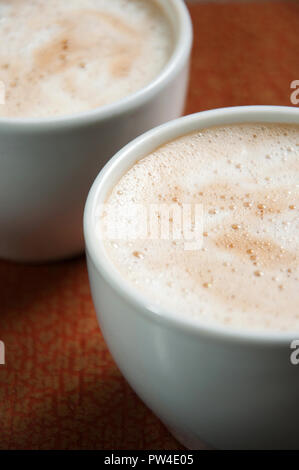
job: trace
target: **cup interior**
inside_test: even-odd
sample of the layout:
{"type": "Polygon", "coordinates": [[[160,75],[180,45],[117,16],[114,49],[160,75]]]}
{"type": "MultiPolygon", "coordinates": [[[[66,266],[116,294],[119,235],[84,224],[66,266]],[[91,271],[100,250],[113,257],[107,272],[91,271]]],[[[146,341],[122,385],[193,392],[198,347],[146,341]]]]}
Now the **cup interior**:
{"type": "Polygon", "coordinates": [[[251,331],[242,328],[228,327],[208,323],[199,319],[180,317],[172,312],[166,311],[151,304],[125,281],[109,259],[105,251],[103,241],[97,229],[97,217],[99,205],[104,203],[111,190],[123,175],[127,171],[138,161],[162,145],[174,139],[197,130],[217,125],[254,122],[275,123],[290,123],[299,124],[299,110],[291,107],[265,106],[246,106],[242,107],[225,108],[202,112],[181,118],[162,125],[140,136],[117,153],[105,166],[96,179],[90,191],[85,208],[84,221],[84,229],[86,248],[91,259],[97,269],[124,300],[130,303],[143,314],[158,317],[160,321],[167,321],[180,328],[188,329],[193,334],[200,332],[209,335],[217,335],[228,340],[271,343],[275,342],[289,344],[294,335],[289,332],[251,331]]]}
{"type": "Polygon", "coordinates": [[[86,111],[63,115],[38,118],[13,118],[0,117],[0,126],[6,129],[15,129],[20,128],[26,130],[31,130],[32,126],[37,126],[41,129],[56,126],[60,129],[67,127],[74,127],[86,124],[98,123],[107,119],[110,119],[127,111],[133,111],[139,106],[148,101],[172,79],[181,65],[185,63],[190,53],[192,42],[192,25],[190,16],[187,8],[183,0],[155,0],[171,26],[173,37],[173,47],[172,52],[166,65],[156,77],[148,84],[139,90],[121,99],[106,105],[86,111]]]}

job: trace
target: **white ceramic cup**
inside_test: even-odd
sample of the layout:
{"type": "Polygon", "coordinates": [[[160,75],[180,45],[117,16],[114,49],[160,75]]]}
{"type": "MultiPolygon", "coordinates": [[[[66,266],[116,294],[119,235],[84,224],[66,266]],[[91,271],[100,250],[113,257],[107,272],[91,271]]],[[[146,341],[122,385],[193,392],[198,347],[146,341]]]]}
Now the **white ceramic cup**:
{"type": "Polygon", "coordinates": [[[192,27],[187,8],[182,0],[158,0],[172,26],[174,37],[173,53],[163,71],[145,88],[115,103],[86,112],[66,116],[37,119],[10,119],[0,118],[0,257],[21,261],[42,261],[72,256],[81,252],[84,247],[82,220],[84,205],[90,186],[101,168],[115,152],[138,135],[157,125],[180,116],[183,110],[188,80],[188,69],[192,40],[192,27]]]}
{"type": "Polygon", "coordinates": [[[167,141],[201,128],[231,123],[266,122],[299,123],[299,108],[254,106],[211,110],[185,117],[163,125],[139,137],[119,152],[103,169],[92,186],[85,209],[84,226],[89,276],[94,303],[101,328],[108,346],[118,366],[134,390],[184,445],[192,449],[202,448],[203,442],[214,448],[227,449],[270,449],[299,448],[298,426],[299,412],[299,366],[292,365],[290,359],[292,351],[290,344],[292,340],[299,338],[299,333],[285,333],[257,332],[220,326],[209,326],[198,319],[179,317],[168,311],[156,310],[120,276],[107,256],[96,230],[98,205],[106,201],[106,196],[118,180],[135,162],[167,141]]]}

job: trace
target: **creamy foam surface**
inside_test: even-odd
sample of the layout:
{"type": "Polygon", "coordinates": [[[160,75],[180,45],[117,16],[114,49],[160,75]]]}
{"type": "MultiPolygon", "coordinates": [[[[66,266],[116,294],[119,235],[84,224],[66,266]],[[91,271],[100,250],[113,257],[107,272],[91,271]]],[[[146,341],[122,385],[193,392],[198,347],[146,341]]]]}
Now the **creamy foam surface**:
{"type": "Polygon", "coordinates": [[[73,0],[69,2],[58,0],[0,0],[0,79],[6,86],[6,103],[0,106],[0,116],[11,117],[44,117],[85,111],[111,103],[137,91],[152,81],[160,72],[166,64],[172,52],[173,43],[171,27],[155,0],[73,0]]]}
{"type": "MultiPolygon", "coordinates": [[[[146,298],[149,304],[175,312],[179,316],[187,316],[234,327],[279,331],[299,330],[299,237],[299,126],[257,123],[209,128],[180,138],[161,147],[135,164],[121,179],[110,194],[107,202],[122,209],[122,218],[126,217],[125,207],[133,202],[149,205],[154,203],[177,204],[202,204],[204,209],[204,232],[202,249],[192,251],[185,250],[183,240],[105,240],[105,248],[108,256],[121,275],[146,298]]],[[[110,215],[105,212],[101,224],[107,224],[110,215]]]]}

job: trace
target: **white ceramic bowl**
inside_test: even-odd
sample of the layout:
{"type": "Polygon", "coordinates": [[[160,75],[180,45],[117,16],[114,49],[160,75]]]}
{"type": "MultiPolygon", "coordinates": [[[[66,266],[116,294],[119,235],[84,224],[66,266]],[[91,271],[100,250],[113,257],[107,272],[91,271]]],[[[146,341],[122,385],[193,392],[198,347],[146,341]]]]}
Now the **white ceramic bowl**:
{"type": "Polygon", "coordinates": [[[72,256],[82,251],[84,247],[82,227],[82,218],[85,201],[91,184],[101,168],[113,154],[132,139],[153,127],[181,115],[183,110],[188,80],[188,69],[192,40],[192,27],[187,8],[182,0],[158,0],[172,25],[175,38],[173,53],[167,65],[156,79],[143,89],[115,103],[91,111],[66,116],[40,119],[10,119],[0,118],[0,257],[22,261],[41,261],[72,256]]]}
{"type": "Polygon", "coordinates": [[[214,448],[251,449],[299,448],[298,427],[299,366],[290,365],[290,344],[299,334],[259,332],[226,328],[222,326],[209,326],[199,320],[180,318],[168,311],[157,311],[122,278],[107,257],[101,241],[95,233],[97,204],[104,202],[108,192],[132,164],[162,144],[172,139],[198,129],[221,124],[244,122],[278,122],[299,123],[299,109],[284,107],[265,107],[254,106],[230,108],[208,111],[185,117],[159,127],[141,136],[121,150],[105,167],[97,178],[89,194],[85,210],[84,227],[89,275],[94,303],[101,328],[108,346],[118,366],[134,390],[185,446],[193,449],[200,448],[203,441],[214,448]]]}

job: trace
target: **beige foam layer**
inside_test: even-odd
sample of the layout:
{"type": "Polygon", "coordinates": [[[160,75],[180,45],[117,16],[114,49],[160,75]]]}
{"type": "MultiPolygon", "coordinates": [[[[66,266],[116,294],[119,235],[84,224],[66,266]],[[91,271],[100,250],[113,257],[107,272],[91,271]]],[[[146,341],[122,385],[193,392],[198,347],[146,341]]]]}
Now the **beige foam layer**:
{"type": "Polygon", "coordinates": [[[165,65],[171,54],[172,48],[172,34],[168,23],[162,12],[154,0],[74,0],[70,2],[35,0],[0,0],[0,80],[4,82],[6,90],[6,105],[0,105],[0,116],[15,117],[41,117],[79,112],[105,105],[120,99],[142,88],[155,78],[165,65]]]}
{"type": "MultiPolygon", "coordinates": [[[[143,240],[127,241],[117,240],[105,242],[108,255],[122,275],[152,303],[174,311],[179,315],[198,317],[208,322],[218,322],[244,328],[279,330],[299,330],[299,305],[298,301],[299,281],[298,253],[299,201],[299,126],[256,124],[246,124],[207,129],[181,138],[163,146],[131,168],[116,185],[107,202],[122,209],[119,224],[126,218],[126,206],[133,202],[145,204],[149,207],[154,203],[185,204],[202,204],[204,209],[204,225],[203,248],[195,251],[186,251],[183,240],[143,240]]],[[[104,218],[104,224],[110,220],[108,213],[104,218]]],[[[137,222],[132,219],[128,222],[132,224],[137,222]]]]}

